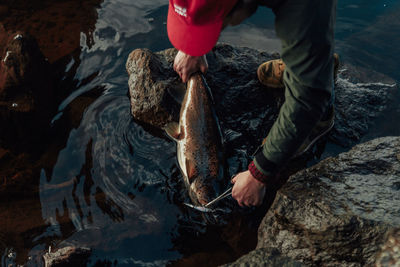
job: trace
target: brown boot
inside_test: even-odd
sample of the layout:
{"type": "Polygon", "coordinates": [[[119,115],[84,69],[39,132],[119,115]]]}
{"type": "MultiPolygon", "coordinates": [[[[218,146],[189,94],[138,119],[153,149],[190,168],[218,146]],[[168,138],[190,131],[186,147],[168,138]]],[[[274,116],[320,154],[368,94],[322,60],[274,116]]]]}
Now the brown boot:
{"type": "MultiPolygon", "coordinates": [[[[284,88],[283,79],[283,75],[285,67],[285,63],[280,58],[275,60],[271,60],[263,63],[259,67],[257,71],[257,75],[259,80],[264,86],[272,88],[284,88]]],[[[339,65],[339,55],[336,53],[333,54],[334,60],[334,79],[336,82],[339,65]]]]}
{"type": "Polygon", "coordinates": [[[264,86],[272,88],[284,88],[283,79],[283,74],[285,67],[285,63],[280,59],[275,59],[277,60],[272,60],[265,62],[259,66],[258,70],[257,71],[257,75],[259,80],[264,86]]]}

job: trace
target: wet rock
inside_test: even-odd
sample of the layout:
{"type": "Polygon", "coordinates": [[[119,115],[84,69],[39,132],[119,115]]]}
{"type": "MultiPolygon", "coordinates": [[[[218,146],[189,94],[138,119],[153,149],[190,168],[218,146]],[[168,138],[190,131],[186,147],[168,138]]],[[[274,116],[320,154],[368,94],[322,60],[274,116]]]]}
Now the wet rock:
{"type": "Polygon", "coordinates": [[[386,241],[382,247],[382,249],[378,256],[375,264],[377,267],[390,266],[400,266],[400,228],[397,228],[389,233],[386,239],[386,241]]]}
{"type": "Polygon", "coordinates": [[[297,267],[306,266],[301,263],[293,260],[288,257],[281,255],[277,249],[269,248],[260,248],[253,251],[243,256],[233,263],[230,263],[222,266],[227,267],[237,267],[258,266],[260,267],[263,266],[267,267],[272,266],[293,267],[297,267]]]}
{"type": "MultiPolygon", "coordinates": [[[[207,56],[209,64],[209,69],[205,77],[213,93],[216,105],[216,112],[220,119],[221,127],[225,134],[228,142],[233,142],[235,147],[241,150],[252,153],[255,147],[267,134],[276,118],[284,99],[282,91],[265,89],[257,80],[256,71],[258,65],[267,60],[278,58],[279,55],[242,47],[234,47],[224,44],[218,44],[207,56]]],[[[374,119],[381,114],[393,100],[397,85],[390,79],[383,75],[375,75],[375,82],[365,79],[365,69],[345,66],[340,70],[336,87],[336,123],[329,137],[331,141],[342,146],[349,146],[358,141],[368,130],[374,119]]],[[[130,76],[129,81],[129,90],[131,98],[131,109],[133,117],[140,121],[159,127],[172,120],[177,120],[179,104],[174,101],[171,94],[176,88],[181,87],[177,74],[172,70],[172,66],[176,50],[170,49],[154,53],[144,49],[137,49],[130,54],[127,63],[127,69],[130,76]]]]}
{"type": "Polygon", "coordinates": [[[1,56],[0,89],[0,98],[3,100],[9,100],[19,95],[38,93],[36,92],[32,92],[30,87],[36,83],[38,78],[43,78],[46,80],[42,73],[43,71],[48,72],[49,65],[40,50],[35,39],[29,35],[18,32],[14,34],[10,34],[6,48],[1,56]]]}
{"type": "Polygon", "coordinates": [[[84,248],[69,246],[59,249],[54,252],[49,252],[44,255],[43,259],[45,263],[45,267],[52,267],[73,266],[86,266],[89,257],[92,251],[88,248],[84,248]]]}
{"type": "MultiPolygon", "coordinates": [[[[400,162],[397,157],[400,151],[400,137],[385,137],[355,146],[353,149],[334,158],[329,158],[308,169],[303,170],[291,176],[287,183],[278,191],[274,202],[264,218],[259,228],[257,249],[270,247],[275,248],[283,255],[311,266],[362,266],[371,265],[376,261],[376,256],[385,240],[385,236],[391,231],[398,230],[400,223],[400,195],[397,185],[400,180],[400,162]]],[[[389,238],[389,243],[383,249],[395,252],[398,245],[398,240],[389,238]]],[[[387,257],[381,256],[380,261],[387,257]]]]}
{"type": "Polygon", "coordinates": [[[62,60],[67,57],[69,62],[72,53],[77,52],[76,60],[79,60],[79,52],[83,43],[80,42],[83,34],[88,48],[93,44],[93,36],[94,26],[98,18],[97,9],[103,0],[89,0],[85,1],[65,0],[61,1],[43,0],[26,1],[22,0],[2,0],[0,4],[0,17],[5,29],[10,32],[22,31],[31,34],[38,42],[39,46],[46,57],[52,63],[62,60]],[[1,6],[5,6],[2,11],[1,6]]]}
{"type": "Polygon", "coordinates": [[[342,146],[348,147],[355,144],[361,137],[367,133],[374,120],[387,108],[394,99],[397,88],[396,82],[386,76],[363,69],[348,65],[345,65],[341,70],[338,76],[337,82],[335,86],[335,125],[329,136],[330,141],[342,146]],[[374,77],[374,81],[371,77],[374,77]]]}
{"type": "MultiPolygon", "coordinates": [[[[146,49],[137,49],[130,53],[126,65],[126,69],[129,75],[129,92],[131,103],[131,112],[134,118],[140,121],[159,127],[163,127],[166,123],[178,118],[179,108],[172,95],[168,92],[170,88],[181,86],[176,76],[173,75],[171,66],[164,60],[162,61],[159,56],[146,49]]],[[[177,52],[172,50],[168,50],[166,54],[177,52]]]]}
{"type": "MultiPolygon", "coordinates": [[[[34,141],[35,137],[42,135],[45,128],[50,119],[52,109],[54,109],[54,101],[52,89],[53,84],[50,66],[41,52],[34,38],[27,34],[16,32],[18,33],[8,35],[5,47],[1,55],[0,68],[0,122],[3,126],[0,135],[0,145],[7,147],[12,147],[15,145],[20,148],[29,143],[34,141]]],[[[8,34],[3,31],[2,34],[8,34]]]]}

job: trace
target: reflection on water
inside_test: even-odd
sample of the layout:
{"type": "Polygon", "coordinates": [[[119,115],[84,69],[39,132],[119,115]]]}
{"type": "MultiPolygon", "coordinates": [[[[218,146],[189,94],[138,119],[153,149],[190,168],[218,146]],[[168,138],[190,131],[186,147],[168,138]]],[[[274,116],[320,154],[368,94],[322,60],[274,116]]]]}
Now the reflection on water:
{"type": "MultiPolygon", "coordinates": [[[[93,103],[87,110],[79,128],[71,131],[68,144],[59,154],[52,173],[49,178],[42,172],[40,197],[44,220],[50,225],[47,231],[56,237],[72,235],[66,240],[74,240],[77,244],[86,246],[109,253],[121,253],[121,248],[131,254],[134,248],[145,244],[158,252],[151,260],[168,259],[176,254],[168,251],[169,237],[165,235],[164,230],[172,227],[176,222],[177,212],[176,207],[170,204],[166,198],[165,189],[165,176],[170,177],[174,167],[170,157],[174,152],[174,146],[162,139],[156,139],[132,121],[129,111],[129,102],[127,96],[117,96],[105,95],[93,103]],[[62,232],[57,218],[66,213],[74,226],[69,233],[62,232]]],[[[148,253],[140,254],[135,260],[147,261],[148,253]]]]}
{"type": "MultiPolygon", "coordinates": [[[[33,29],[41,47],[54,61],[64,58],[62,63],[64,79],[56,90],[65,90],[60,94],[65,94],[53,119],[54,136],[52,140],[45,140],[47,152],[37,158],[21,155],[7,167],[34,182],[21,185],[7,186],[8,192],[0,191],[0,215],[3,219],[0,223],[0,250],[2,264],[10,263],[41,262],[35,256],[39,255],[51,245],[56,246],[66,242],[93,248],[92,263],[98,260],[118,261],[120,265],[143,265],[151,263],[158,266],[169,263],[176,266],[217,264],[231,261],[255,246],[256,224],[248,226],[248,222],[241,218],[222,227],[204,227],[195,215],[181,206],[187,198],[176,163],[176,145],[167,139],[162,132],[145,128],[132,120],[130,113],[125,59],[134,48],[146,47],[155,51],[170,47],[165,28],[167,8],[166,1],[105,0],[101,1],[52,1],[48,1],[32,11],[26,10],[21,6],[10,8],[16,14],[25,14],[26,19],[14,24],[10,18],[5,19],[0,16],[0,22],[17,29],[34,21],[41,26],[33,29]],[[49,39],[40,32],[53,28],[56,35],[49,39]],[[52,21],[58,19],[67,26],[63,28],[53,26],[52,21]],[[220,260],[211,262],[212,258],[220,260]]],[[[338,9],[337,38],[337,50],[343,59],[386,74],[398,75],[394,64],[398,62],[400,39],[392,36],[400,27],[398,1],[388,1],[385,7],[378,1],[365,3],[361,1],[340,1],[338,9]],[[389,63],[380,68],[383,58],[394,53],[389,63]],[[389,32],[384,26],[388,24],[392,25],[389,32]]],[[[273,35],[273,13],[265,8],[260,8],[255,15],[238,28],[228,28],[220,39],[235,44],[260,48],[279,50],[279,43],[273,35]]],[[[232,157],[229,161],[231,173],[243,164],[232,157]]],[[[399,108],[394,108],[389,115],[397,122],[400,118],[399,108]]],[[[17,174],[11,172],[5,176],[10,178],[17,174]]],[[[241,133],[232,133],[231,140],[241,133]]],[[[398,127],[392,131],[399,133],[398,127]]],[[[384,131],[378,134],[388,134],[384,131]]]]}

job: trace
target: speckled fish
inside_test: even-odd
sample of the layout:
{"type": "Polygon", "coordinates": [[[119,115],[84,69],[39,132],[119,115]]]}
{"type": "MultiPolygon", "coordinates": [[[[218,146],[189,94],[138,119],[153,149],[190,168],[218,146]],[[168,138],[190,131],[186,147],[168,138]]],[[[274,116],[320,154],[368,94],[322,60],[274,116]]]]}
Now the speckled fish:
{"type": "Polygon", "coordinates": [[[177,155],[179,166],[184,177],[186,185],[188,188],[190,199],[197,205],[204,205],[216,197],[219,191],[219,185],[223,177],[222,150],[222,136],[213,106],[213,101],[211,91],[206,82],[202,74],[198,73],[192,75],[187,84],[186,92],[181,107],[179,125],[177,122],[168,124],[165,130],[177,143],[177,155]]]}

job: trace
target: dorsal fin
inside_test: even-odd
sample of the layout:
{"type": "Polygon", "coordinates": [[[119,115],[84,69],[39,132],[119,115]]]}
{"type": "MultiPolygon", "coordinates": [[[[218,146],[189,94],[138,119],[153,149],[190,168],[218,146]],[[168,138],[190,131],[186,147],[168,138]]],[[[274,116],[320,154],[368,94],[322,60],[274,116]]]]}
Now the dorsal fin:
{"type": "Polygon", "coordinates": [[[177,122],[171,122],[167,124],[164,129],[169,136],[176,141],[179,141],[181,139],[181,135],[179,125],[177,122]]]}

